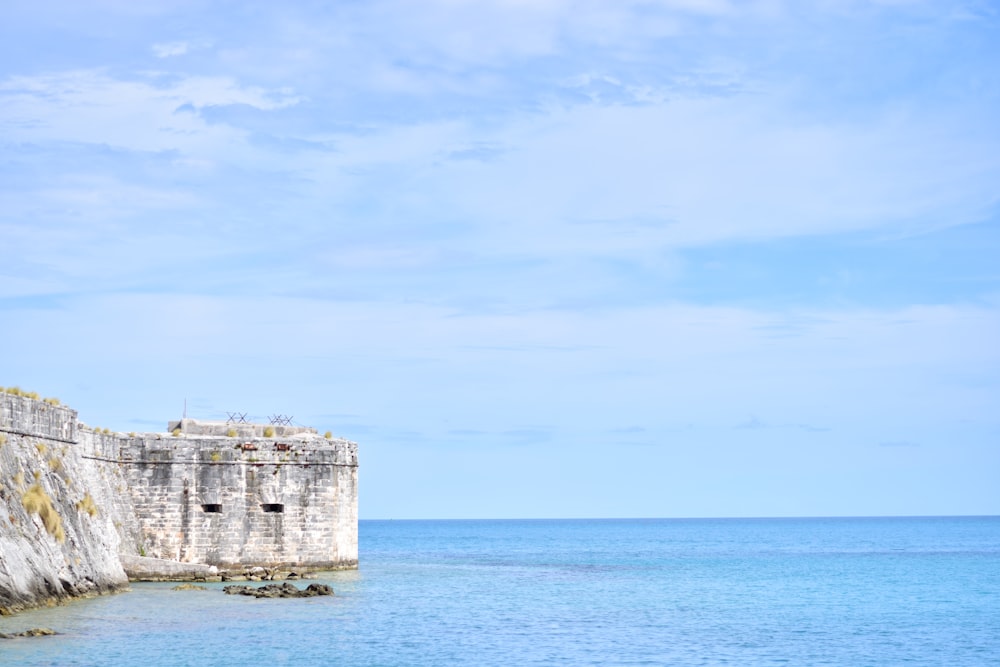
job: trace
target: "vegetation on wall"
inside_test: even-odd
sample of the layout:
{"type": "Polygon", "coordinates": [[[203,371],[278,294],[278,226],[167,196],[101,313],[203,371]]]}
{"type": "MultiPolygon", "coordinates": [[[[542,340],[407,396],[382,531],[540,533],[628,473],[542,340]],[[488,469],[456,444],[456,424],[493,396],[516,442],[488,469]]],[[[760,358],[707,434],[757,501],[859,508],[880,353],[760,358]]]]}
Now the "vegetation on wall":
{"type": "Polygon", "coordinates": [[[19,387],[4,387],[0,386],[0,393],[4,393],[16,396],[24,397],[36,400],[44,400],[45,403],[55,406],[61,405],[61,401],[58,399],[53,397],[49,397],[42,399],[40,395],[36,392],[23,390],[19,387]]]}
{"type": "Polygon", "coordinates": [[[97,506],[88,491],[81,500],[76,503],[76,508],[80,511],[86,512],[88,514],[92,517],[96,516],[98,512],[97,506]]]}
{"type": "Polygon", "coordinates": [[[35,483],[24,492],[21,497],[22,504],[27,512],[36,514],[41,518],[46,531],[59,542],[65,542],[65,535],[61,518],[52,505],[52,500],[39,483],[35,483]]]}

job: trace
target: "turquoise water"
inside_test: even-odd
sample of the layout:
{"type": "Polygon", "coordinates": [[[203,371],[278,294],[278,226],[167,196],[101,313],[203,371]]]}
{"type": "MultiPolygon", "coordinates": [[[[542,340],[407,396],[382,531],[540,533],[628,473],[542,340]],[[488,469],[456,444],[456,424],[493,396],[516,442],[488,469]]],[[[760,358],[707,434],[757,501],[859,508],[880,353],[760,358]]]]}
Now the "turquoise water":
{"type": "Polygon", "coordinates": [[[133,592],[0,619],[0,632],[45,625],[66,633],[58,637],[0,641],[0,664],[27,665],[802,665],[1000,665],[1000,517],[955,518],[539,521],[368,521],[360,523],[362,569],[323,576],[338,596],[303,600],[263,600],[223,595],[219,583],[204,592],[172,592],[170,584],[136,584],[133,592]]]}

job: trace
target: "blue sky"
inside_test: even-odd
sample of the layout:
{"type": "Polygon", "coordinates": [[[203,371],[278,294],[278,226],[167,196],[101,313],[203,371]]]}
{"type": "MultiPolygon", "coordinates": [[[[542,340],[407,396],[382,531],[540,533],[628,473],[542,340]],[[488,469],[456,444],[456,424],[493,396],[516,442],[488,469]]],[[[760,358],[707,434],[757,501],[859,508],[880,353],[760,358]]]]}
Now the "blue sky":
{"type": "Polygon", "coordinates": [[[262,418],[277,412],[361,443],[361,518],[771,516],[1000,513],[1000,6],[979,1],[461,0],[343,2],[181,1],[14,2],[0,12],[0,382],[59,397],[91,424],[123,431],[162,429],[187,406],[189,416],[218,419],[234,409],[262,418]]]}

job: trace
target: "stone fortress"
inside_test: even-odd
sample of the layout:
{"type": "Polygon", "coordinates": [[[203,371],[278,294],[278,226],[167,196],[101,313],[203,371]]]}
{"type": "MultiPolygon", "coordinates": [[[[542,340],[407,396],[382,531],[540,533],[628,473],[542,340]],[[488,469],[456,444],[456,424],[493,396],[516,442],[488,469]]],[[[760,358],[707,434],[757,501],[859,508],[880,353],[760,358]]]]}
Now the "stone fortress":
{"type": "Polygon", "coordinates": [[[257,567],[300,572],[358,567],[357,494],[357,444],[317,434],[312,427],[183,420],[169,423],[167,433],[114,433],[80,424],[75,410],[21,392],[0,392],[0,614],[64,598],[115,590],[127,585],[128,579],[192,579],[257,567]]]}

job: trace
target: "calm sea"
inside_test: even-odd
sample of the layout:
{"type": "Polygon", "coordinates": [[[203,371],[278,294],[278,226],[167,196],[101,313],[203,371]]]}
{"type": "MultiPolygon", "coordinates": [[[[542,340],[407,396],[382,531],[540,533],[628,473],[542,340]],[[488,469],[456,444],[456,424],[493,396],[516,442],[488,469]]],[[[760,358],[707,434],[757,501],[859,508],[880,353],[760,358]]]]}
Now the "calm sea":
{"type": "Polygon", "coordinates": [[[1000,665],[1000,517],[960,518],[770,519],[748,520],[368,521],[360,523],[362,569],[323,576],[337,597],[300,600],[263,600],[223,595],[220,583],[205,591],[173,592],[171,584],[135,584],[132,592],[0,619],[0,632],[47,625],[65,634],[51,638],[0,640],[0,664],[134,666],[377,665],[1000,665]]]}

